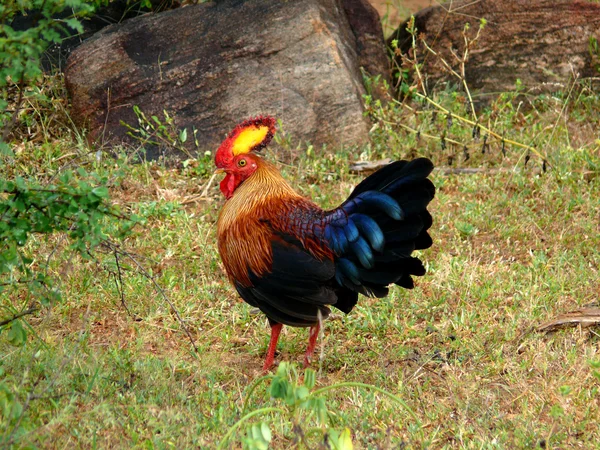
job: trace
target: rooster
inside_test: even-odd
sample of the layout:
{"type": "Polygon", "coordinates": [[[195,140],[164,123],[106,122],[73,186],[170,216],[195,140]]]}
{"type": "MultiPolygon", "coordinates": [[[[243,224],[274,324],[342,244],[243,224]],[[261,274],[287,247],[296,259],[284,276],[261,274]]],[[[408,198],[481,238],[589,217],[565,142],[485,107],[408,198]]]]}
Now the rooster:
{"type": "Polygon", "coordinates": [[[226,199],[218,220],[218,249],[229,279],[243,300],[262,311],[267,317],[271,327],[271,335],[263,370],[268,371],[273,364],[278,339],[283,326],[310,327],[309,341],[304,360],[305,366],[309,365],[315,349],[321,321],[330,314],[330,305],[348,314],[357,302],[359,294],[371,297],[386,297],[391,283],[410,289],[414,286],[412,276],[423,276],[426,271],[421,261],[410,254],[417,249],[426,249],[433,244],[427,231],[432,224],[432,218],[426,207],[435,195],[435,189],[428,177],[434,167],[430,160],[421,158],[410,161],[396,161],[377,171],[358,184],[344,203],[328,212],[296,192],[285,180],[274,165],[258,156],[258,152],[268,145],[276,130],[274,117],[259,116],[238,124],[218,148],[215,158],[218,173],[226,173],[219,186],[226,199]]]}

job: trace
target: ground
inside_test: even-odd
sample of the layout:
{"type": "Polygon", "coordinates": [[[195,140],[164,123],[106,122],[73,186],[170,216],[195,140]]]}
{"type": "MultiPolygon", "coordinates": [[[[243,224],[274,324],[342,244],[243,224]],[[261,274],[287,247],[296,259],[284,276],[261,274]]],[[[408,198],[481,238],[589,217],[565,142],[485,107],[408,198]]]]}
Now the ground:
{"type": "Polygon", "coordinates": [[[369,0],[371,4],[375,7],[382,19],[382,22],[386,36],[396,29],[403,21],[409,18],[411,14],[413,14],[422,9],[435,5],[439,3],[433,0],[369,0]]]}

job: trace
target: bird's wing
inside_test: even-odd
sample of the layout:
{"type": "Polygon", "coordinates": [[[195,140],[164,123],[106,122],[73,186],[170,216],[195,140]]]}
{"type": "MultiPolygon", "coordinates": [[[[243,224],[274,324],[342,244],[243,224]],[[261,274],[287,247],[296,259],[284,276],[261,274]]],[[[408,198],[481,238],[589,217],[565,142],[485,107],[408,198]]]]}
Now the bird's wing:
{"type": "Polygon", "coordinates": [[[251,286],[246,286],[236,283],[236,288],[238,292],[247,302],[260,308],[271,321],[293,326],[311,326],[318,322],[319,316],[326,317],[330,311],[327,306],[335,303],[337,299],[331,281],[335,274],[335,267],[332,260],[326,258],[322,260],[315,257],[305,249],[301,242],[290,234],[282,233],[273,233],[271,240],[272,258],[272,268],[270,272],[258,276],[250,271],[251,286]]]}

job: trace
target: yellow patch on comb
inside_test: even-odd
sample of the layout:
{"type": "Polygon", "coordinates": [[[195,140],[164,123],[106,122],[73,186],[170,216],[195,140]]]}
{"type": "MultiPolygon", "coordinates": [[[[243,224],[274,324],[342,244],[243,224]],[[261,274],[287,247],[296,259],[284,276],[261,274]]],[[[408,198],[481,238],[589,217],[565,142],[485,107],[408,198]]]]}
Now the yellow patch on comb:
{"type": "Polygon", "coordinates": [[[264,141],[270,130],[268,126],[261,125],[257,126],[252,125],[241,131],[235,139],[232,146],[232,152],[235,156],[249,152],[264,141]]]}

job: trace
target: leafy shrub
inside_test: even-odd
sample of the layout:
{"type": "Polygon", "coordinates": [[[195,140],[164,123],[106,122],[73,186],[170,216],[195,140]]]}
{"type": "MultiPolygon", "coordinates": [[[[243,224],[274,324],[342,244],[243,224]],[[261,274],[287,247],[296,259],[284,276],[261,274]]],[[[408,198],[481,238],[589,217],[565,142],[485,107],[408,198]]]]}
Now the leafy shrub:
{"type": "Polygon", "coordinates": [[[47,235],[63,233],[68,237],[69,249],[86,258],[91,257],[91,251],[111,236],[117,238],[128,232],[135,223],[135,218],[126,217],[108,203],[107,180],[94,172],[89,173],[80,167],[77,171],[64,171],[57,178],[56,183],[42,184],[33,179],[16,178],[12,181],[0,180],[0,272],[0,292],[5,300],[0,305],[12,313],[12,317],[0,323],[9,330],[8,339],[17,346],[24,343],[26,335],[18,319],[24,311],[34,312],[36,304],[47,306],[60,299],[60,292],[56,289],[47,274],[47,261],[44,265],[32,253],[31,247],[27,245],[33,234],[47,235]],[[16,295],[25,289],[26,294],[16,295]]]}
{"type": "Polygon", "coordinates": [[[103,0],[86,1],[82,0],[10,0],[0,3],[0,154],[13,154],[6,140],[17,120],[24,99],[32,93],[32,88],[42,75],[41,58],[49,45],[60,42],[68,29],[78,32],[84,31],[79,19],[90,14],[96,6],[107,1],[103,0]],[[28,15],[32,17],[32,26],[24,30],[15,30],[11,25],[18,14],[28,15]]]}

